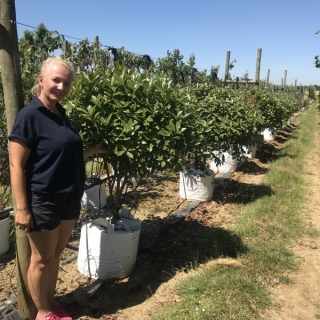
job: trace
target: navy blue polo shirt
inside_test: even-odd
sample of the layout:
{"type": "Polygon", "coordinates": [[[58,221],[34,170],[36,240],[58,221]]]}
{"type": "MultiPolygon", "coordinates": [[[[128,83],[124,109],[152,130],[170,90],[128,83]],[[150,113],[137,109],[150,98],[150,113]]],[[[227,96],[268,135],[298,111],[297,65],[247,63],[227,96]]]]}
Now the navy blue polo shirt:
{"type": "Polygon", "coordinates": [[[83,194],[85,182],[85,167],[83,157],[83,146],[81,138],[71,124],[62,106],[57,104],[61,117],[47,109],[37,97],[33,96],[32,101],[19,112],[16,119],[8,139],[16,138],[23,142],[30,150],[30,155],[26,164],[25,171],[27,186],[32,191],[38,193],[50,193],[54,194],[65,193],[71,193],[77,195],[80,199],[83,194]]]}

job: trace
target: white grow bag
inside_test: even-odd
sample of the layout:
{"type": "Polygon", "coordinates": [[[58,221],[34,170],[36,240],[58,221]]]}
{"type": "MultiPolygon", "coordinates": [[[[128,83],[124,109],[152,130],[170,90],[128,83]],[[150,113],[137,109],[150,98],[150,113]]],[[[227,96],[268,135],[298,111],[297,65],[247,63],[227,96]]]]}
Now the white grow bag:
{"type": "MultiPolygon", "coordinates": [[[[136,176],[130,177],[129,178],[126,183],[127,187],[131,188],[135,188],[138,184],[140,181],[140,176],[137,172],[136,176]]],[[[124,182],[124,178],[123,176],[120,180],[120,186],[122,186],[124,182]]],[[[112,170],[112,175],[114,175],[114,170],[112,170]]]]}
{"type": "Polygon", "coordinates": [[[180,171],[180,177],[179,194],[181,198],[189,200],[209,201],[213,198],[214,184],[214,180],[215,176],[211,170],[206,170],[204,173],[200,170],[196,170],[188,170],[180,171]]]}
{"type": "Polygon", "coordinates": [[[232,158],[232,152],[234,152],[230,149],[225,152],[215,151],[213,151],[213,152],[215,156],[219,156],[222,162],[222,155],[224,155],[224,162],[217,166],[215,162],[211,161],[210,167],[214,172],[217,176],[217,178],[229,178],[236,169],[237,167],[237,160],[236,158],[232,158]]]}
{"type": "Polygon", "coordinates": [[[257,146],[257,144],[249,146],[243,146],[242,148],[244,151],[243,155],[248,158],[255,158],[256,154],[257,146]]]}
{"type": "Polygon", "coordinates": [[[81,201],[81,206],[84,207],[92,208],[96,209],[100,209],[106,206],[107,203],[106,188],[105,184],[103,182],[100,184],[94,185],[91,187],[85,190],[81,201]]]}
{"type": "Polygon", "coordinates": [[[0,255],[4,254],[5,253],[9,250],[9,233],[10,223],[10,219],[8,216],[7,218],[0,220],[0,255]]]}
{"type": "Polygon", "coordinates": [[[278,131],[274,128],[275,129],[270,128],[266,128],[262,133],[263,135],[264,141],[271,141],[275,139],[277,132],[278,131]]]}
{"type": "MultiPolygon", "coordinates": [[[[89,277],[96,279],[122,279],[128,277],[133,270],[135,266],[140,234],[140,223],[136,220],[132,221],[133,225],[139,229],[132,231],[118,230],[114,230],[113,226],[104,218],[99,218],[92,221],[85,221],[82,223],[78,257],[78,268],[79,272],[89,277]]],[[[120,221],[124,222],[125,218],[120,221]]],[[[129,228],[131,225],[129,222],[129,228]]]]}

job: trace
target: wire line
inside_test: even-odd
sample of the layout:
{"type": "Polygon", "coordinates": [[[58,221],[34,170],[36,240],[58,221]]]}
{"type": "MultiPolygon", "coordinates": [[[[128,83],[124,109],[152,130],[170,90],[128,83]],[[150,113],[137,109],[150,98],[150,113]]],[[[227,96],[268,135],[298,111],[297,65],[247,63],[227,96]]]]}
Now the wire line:
{"type": "MultiPolygon", "coordinates": [[[[59,32],[55,30],[50,32],[58,33],[57,34],[66,38],[74,39],[75,40],[82,41],[86,40],[90,43],[88,44],[92,44],[94,43],[93,41],[89,41],[88,38],[84,39],[82,39],[67,35],[59,33],[59,32]]],[[[30,28],[37,29],[38,27],[31,26],[23,23],[11,20],[9,21],[14,24],[24,26],[30,28]]],[[[144,56],[144,54],[140,54],[125,50],[128,53],[138,56],[144,56]]],[[[113,46],[111,46],[105,45],[101,43],[99,44],[103,47],[109,48],[113,48],[113,46]]],[[[209,69],[196,68],[200,71],[208,70],[209,69]]],[[[151,57],[152,60],[157,60],[162,58],[157,58],[151,57]]],[[[7,19],[0,18],[1,20],[5,20],[7,19]]]]}

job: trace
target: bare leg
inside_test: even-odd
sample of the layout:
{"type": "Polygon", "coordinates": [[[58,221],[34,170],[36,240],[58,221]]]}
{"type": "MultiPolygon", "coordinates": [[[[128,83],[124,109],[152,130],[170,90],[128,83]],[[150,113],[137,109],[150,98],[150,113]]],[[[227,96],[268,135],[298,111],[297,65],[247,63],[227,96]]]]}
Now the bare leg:
{"type": "Polygon", "coordinates": [[[46,232],[32,232],[28,234],[31,250],[31,258],[27,276],[28,278],[28,285],[32,299],[38,309],[39,317],[45,317],[51,310],[48,302],[49,280],[49,270],[54,258],[54,254],[58,240],[59,228],[46,232]]]}
{"type": "Polygon", "coordinates": [[[54,297],[58,275],[59,270],[60,256],[65,248],[75,224],[76,220],[61,220],[59,228],[59,233],[57,243],[54,254],[54,258],[50,266],[48,277],[49,281],[48,282],[48,287],[47,298],[50,307],[54,304],[54,297]]]}

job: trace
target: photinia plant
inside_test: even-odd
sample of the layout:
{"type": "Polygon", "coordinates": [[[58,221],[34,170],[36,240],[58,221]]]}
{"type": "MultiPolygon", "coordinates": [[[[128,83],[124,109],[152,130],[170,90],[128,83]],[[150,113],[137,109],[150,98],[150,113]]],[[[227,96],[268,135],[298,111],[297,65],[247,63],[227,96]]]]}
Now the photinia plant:
{"type": "Polygon", "coordinates": [[[257,102],[260,110],[262,114],[263,122],[263,128],[271,128],[280,129],[286,124],[293,112],[299,110],[300,106],[299,98],[298,97],[286,92],[274,92],[259,88],[253,88],[248,91],[254,98],[257,102]]]}
{"type": "Polygon", "coordinates": [[[197,168],[203,170],[206,165],[208,157],[213,157],[217,163],[221,160],[214,157],[212,151],[219,150],[225,151],[232,148],[234,152],[234,156],[240,156],[242,153],[241,146],[248,146],[255,143],[257,135],[262,124],[261,113],[255,100],[244,91],[234,90],[227,88],[215,88],[207,84],[201,84],[192,89],[193,105],[192,110],[190,110],[191,115],[188,119],[189,123],[189,129],[188,134],[190,137],[189,151],[195,155],[195,164],[197,168]]]}
{"type": "Polygon", "coordinates": [[[186,111],[189,99],[184,90],[179,87],[171,85],[171,81],[157,74],[150,77],[146,71],[140,74],[117,64],[113,71],[88,73],[81,72],[74,83],[72,91],[66,104],[67,111],[75,127],[80,133],[85,147],[90,146],[101,140],[111,147],[105,158],[105,163],[111,165],[113,173],[107,170],[110,201],[113,205],[113,214],[115,221],[126,194],[126,185],[130,178],[139,176],[141,177],[154,170],[176,169],[181,167],[182,155],[186,146],[185,126],[188,115],[186,111]]]}

